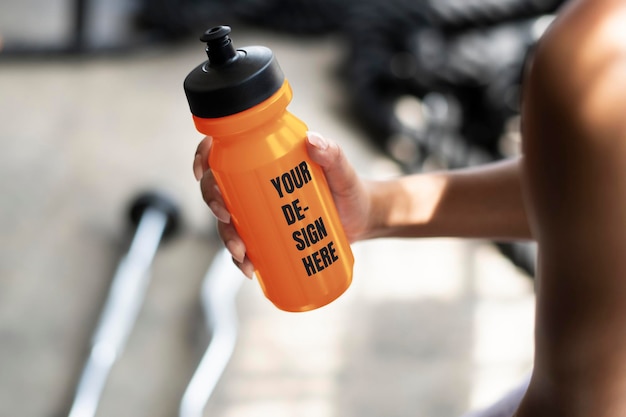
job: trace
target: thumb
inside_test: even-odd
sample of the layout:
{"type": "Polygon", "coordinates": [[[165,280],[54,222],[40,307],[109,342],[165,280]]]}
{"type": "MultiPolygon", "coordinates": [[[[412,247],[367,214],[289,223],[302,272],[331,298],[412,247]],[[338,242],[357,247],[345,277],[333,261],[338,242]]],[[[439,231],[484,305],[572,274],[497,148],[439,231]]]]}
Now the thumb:
{"type": "Polygon", "coordinates": [[[307,148],[310,158],[322,167],[330,189],[334,194],[345,195],[351,194],[358,183],[358,177],[353,167],[346,158],[344,153],[338,144],[325,138],[320,133],[308,131],[307,134],[307,148]]]}

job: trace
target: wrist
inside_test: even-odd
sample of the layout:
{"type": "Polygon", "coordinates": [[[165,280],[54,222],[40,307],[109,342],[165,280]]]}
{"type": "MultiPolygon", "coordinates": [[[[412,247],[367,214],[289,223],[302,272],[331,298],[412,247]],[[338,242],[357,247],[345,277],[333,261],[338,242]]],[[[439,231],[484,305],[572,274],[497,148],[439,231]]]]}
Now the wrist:
{"type": "Polygon", "coordinates": [[[370,181],[366,184],[370,197],[370,212],[368,225],[365,233],[367,238],[394,237],[426,237],[433,233],[428,231],[432,226],[435,210],[441,197],[445,183],[444,177],[439,174],[418,174],[388,180],[376,181],[370,181]]]}
{"type": "Polygon", "coordinates": [[[374,239],[385,236],[389,226],[389,212],[392,208],[392,204],[387,200],[394,194],[386,188],[391,185],[391,181],[367,180],[364,184],[368,197],[368,212],[365,219],[367,219],[363,233],[358,240],[374,239]]]}

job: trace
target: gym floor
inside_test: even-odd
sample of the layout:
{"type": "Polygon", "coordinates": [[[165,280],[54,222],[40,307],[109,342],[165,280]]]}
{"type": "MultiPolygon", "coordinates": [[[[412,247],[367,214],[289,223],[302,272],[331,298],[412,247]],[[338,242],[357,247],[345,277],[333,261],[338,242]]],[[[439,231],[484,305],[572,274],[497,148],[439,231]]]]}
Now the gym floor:
{"type": "MultiPolygon", "coordinates": [[[[175,45],[151,47],[122,56],[62,59],[0,60],[0,366],[0,416],[41,417],[66,415],[115,269],[129,242],[127,206],[143,190],[154,189],[169,193],[180,205],[184,221],[179,233],[161,246],[154,260],[148,292],[125,351],[112,370],[98,408],[97,416],[163,417],[176,415],[181,396],[208,342],[199,297],[202,280],[220,246],[211,215],[202,200],[190,166],[200,136],[194,129],[182,88],[183,78],[205,57],[202,44],[193,40],[175,45]]],[[[227,417],[327,417],[410,416],[453,417],[489,403],[517,384],[530,370],[532,359],[533,283],[484,241],[446,239],[405,240],[387,239],[354,244],[354,283],[344,296],[318,311],[297,314],[281,312],[264,298],[257,282],[245,281],[237,297],[240,327],[235,351],[203,415],[227,417]]],[[[340,81],[333,75],[345,51],[335,37],[300,39],[264,31],[233,27],[232,38],[237,45],[263,44],[273,49],[295,92],[290,110],[308,123],[309,127],[337,140],[362,175],[379,178],[400,174],[397,166],[367,142],[365,135],[344,116],[346,103],[340,81]]],[[[27,34],[42,40],[53,27],[61,1],[10,0],[0,5],[0,28],[5,32],[22,33],[29,27],[40,32],[27,34]]]]}

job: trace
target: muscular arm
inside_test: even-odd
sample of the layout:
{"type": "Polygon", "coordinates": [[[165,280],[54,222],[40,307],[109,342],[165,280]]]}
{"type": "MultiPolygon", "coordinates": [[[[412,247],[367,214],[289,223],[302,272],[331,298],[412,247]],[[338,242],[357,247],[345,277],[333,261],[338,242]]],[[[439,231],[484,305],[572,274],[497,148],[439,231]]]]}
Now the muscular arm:
{"type": "Polygon", "coordinates": [[[618,417],[626,415],[626,33],[626,3],[621,0],[579,0],[572,3],[557,20],[540,44],[526,83],[523,110],[524,155],[522,162],[523,183],[529,203],[529,215],[539,246],[536,329],[535,369],[528,393],[518,413],[518,417],[568,416],[618,417]]]}

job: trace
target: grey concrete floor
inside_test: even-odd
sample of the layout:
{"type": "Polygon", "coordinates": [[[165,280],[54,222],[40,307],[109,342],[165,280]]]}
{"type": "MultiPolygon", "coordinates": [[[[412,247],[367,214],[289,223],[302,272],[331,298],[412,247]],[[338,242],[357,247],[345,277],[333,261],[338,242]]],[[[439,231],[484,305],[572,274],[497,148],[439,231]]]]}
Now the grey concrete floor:
{"type": "MultiPolygon", "coordinates": [[[[0,416],[42,417],[67,415],[77,377],[87,355],[90,338],[116,266],[128,242],[126,206],[141,190],[157,188],[168,192],[179,202],[185,218],[181,233],[160,249],[154,262],[148,294],[124,354],[112,369],[97,416],[176,416],[180,398],[207,343],[199,297],[200,284],[218,248],[213,221],[201,197],[190,166],[200,136],[194,129],[182,89],[183,78],[205,56],[201,44],[192,41],[174,48],[157,48],[121,58],[53,61],[0,62],[0,338],[0,416]]],[[[205,416],[236,417],[274,416],[322,417],[407,416],[452,417],[495,400],[529,372],[532,360],[533,284],[484,242],[448,239],[388,240],[355,243],[355,283],[341,299],[320,310],[302,314],[282,313],[263,297],[257,282],[245,282],[238,296],[240,335],[234,355],[205,410],[205,416]]],[[[314,129],[338,140],[361,174],[375,178],[399,174],[394,164],[370,146],[361,133],[343,116],[345,103],[341,85],[332,74],[340,59],[341,45],[332,38],[306,40],[244,29],[232,35],[237,45],[263,44],[273,48],[296,93],[290,109],[314,129]]]]}

